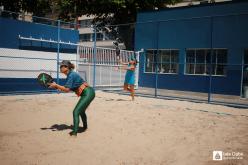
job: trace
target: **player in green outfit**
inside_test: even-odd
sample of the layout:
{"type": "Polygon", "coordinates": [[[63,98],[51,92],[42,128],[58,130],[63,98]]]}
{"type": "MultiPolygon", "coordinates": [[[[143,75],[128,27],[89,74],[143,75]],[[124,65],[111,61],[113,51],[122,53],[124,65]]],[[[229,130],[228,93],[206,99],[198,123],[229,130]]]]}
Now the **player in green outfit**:
{"type": "Polygon", "coordinates": [[[80,121],[79,116],[81,117],[83,124],[83,131],[84,131],[88,128],[87,121],[87,116],[85,112],[87,108],[93,100],[95,96],[95,92],[93,88],[89,86],[83,78],[81,78],[79,74],[72,70],[76,67],[71,62],[67,60],[63,60],[60,64],[60,71],[63,73],[67,76],[65,85],[64,86],[57,84],[54,82],[50,84],[49,88],[54,88],[64,92],[74,91],[80,99],[79,100],[73,111],[73,129],[70,133],[71,136],[77,136],[78,131],[79,127],[79,123],[80,121]]]}

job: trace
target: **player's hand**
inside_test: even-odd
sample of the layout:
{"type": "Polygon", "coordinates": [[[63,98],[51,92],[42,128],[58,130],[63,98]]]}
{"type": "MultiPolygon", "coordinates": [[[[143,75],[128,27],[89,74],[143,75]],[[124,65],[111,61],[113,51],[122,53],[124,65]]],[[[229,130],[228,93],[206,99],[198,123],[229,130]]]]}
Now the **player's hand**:
{"type": "Polygon", "coordinates": [[[49,86],[49,88],[55,88],[56,90],[57,84],[54,82],[48,84],[49,86]]]}

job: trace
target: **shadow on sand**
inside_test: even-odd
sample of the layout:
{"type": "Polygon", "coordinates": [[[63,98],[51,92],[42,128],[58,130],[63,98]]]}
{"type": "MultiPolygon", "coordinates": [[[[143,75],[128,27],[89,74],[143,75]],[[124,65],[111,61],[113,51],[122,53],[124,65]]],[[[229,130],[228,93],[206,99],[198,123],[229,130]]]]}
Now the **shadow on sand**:
{"type": "MultiPolygon", "coordinates": [[[[50,127],[48,128],[40,128],[41,130],[45,130],[58,131],[69,130],[67,129],[72,130],[73,130],[73,126],[71,124],[70,126],[65,124],[55,124],[50,127]]],[[[81,133],[85,131],[84,127],[79,127],[78,133],[81,133]]]]}

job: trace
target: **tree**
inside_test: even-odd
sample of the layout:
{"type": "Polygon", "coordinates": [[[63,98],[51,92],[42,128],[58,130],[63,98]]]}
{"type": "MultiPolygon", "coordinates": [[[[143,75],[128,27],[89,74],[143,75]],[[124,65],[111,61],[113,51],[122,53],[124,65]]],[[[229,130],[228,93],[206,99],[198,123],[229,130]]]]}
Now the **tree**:
{"type": "Polygon", "coordinates": [[[95,16],[93,22],[97,28],[97,30],[110,34],[116,38],[121,42],[125,42],[124,43],[127,49],[132,50],[135,48],[133,43],[134,37],[134,31],[137,13],[140,11],[165,9],[167,4],[173,4],[183,1],[181,0],[10,0],[0,0],[0,6],[4,6],[4,10],[7,10],[17,12],[28,12],[33,13],[34,16],[45,17],[49,16],[51,18],[56,19],[60,19],[66,21],[75,21],[76,18],[82,15],[91,15],[95,16]]]}
{"type": "MultiPolygon", "coordinates": [[[[48,13],[52,11],[51,8],[51,4],[52,0],[1,0],[0,2],[0,6],[3,6],[5,11],[7,11],[15,12],[15,17],[19,16],[18,15],[18,13],[24,12],[28,12],[33,13],[34,16],[38,16],[41,17],[46,15],[46,13],[48,13]]],[[[8,12],[4,12],[6,13],[8,12]]],[[[12,16],[14,16],[13,14],[12,16]]]]}
{"type": "Polygon", "coordinates": [[[127,49],[132,50],[135,48],[133,43],[134,37],[134,31],[137,13],[140,11],[153,10],[158,10],[168,8],[165,6],[169,4],[173,4],[183,1],[181,0],[59,0],[58,4],[61,10],[60,18],[69,21],[79,16],[84,15],[91,15],[95,16],[93,23],[97,26],[97,30],[112,34],[114,36],[120,40],[120,42],[124,42],[127,49]],[[120,24],[122,26],[116,26],[120,24]]]}

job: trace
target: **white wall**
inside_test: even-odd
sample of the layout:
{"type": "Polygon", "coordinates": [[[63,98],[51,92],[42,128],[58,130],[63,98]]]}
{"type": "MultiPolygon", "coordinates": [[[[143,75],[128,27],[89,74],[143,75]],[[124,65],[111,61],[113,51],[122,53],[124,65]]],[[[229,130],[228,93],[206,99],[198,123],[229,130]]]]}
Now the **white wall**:
{"type": "MultiPolygon", "coordinates": [[[[52,75],[52,77],[56,78],[57,74],[57,54],[56,52],[52,52],[32,51],[26,50],[12,49],[0,48],[0,78],[36,78],[39,73],[44,72],[45,72],[52,75]],[[39,59],[31,59],[33,58],[41,58],[39,59]],[[17,57],[19,58],[14,58],[17,57]]],[[[60,61],[65,60],[70,60],[73,62],[71,63],[76,63],[76,53],[74,54],[64,53],[60,53],[60,61]]],[[[65,76],[61,74],[60,73],[60,78],[64,78],[65,76]]]]}

